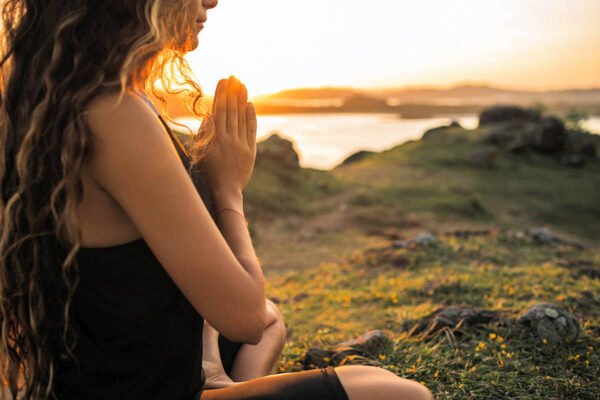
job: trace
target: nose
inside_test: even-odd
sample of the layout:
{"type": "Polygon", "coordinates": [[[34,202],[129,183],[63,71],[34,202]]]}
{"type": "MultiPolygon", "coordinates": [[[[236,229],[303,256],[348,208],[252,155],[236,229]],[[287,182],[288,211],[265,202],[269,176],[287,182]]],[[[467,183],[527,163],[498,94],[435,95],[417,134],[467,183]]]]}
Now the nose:
{"type": "Polygon", "coordinates": [[[217,6],[218,2],[218,0],[202,0],[202,5],[207,9],[211,9],[217,6]]]}

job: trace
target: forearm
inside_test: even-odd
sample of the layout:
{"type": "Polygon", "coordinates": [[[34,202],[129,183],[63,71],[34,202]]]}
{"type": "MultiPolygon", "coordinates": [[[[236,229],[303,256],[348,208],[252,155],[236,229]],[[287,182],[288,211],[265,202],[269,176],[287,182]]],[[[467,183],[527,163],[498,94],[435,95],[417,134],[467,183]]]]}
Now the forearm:
{"type": "Polygon", "coordinates": [[[216,219],[217,224],[232,251],[242,266],[257,283],[264,286],[264,277],[263,272],[255,252],[245,218],[232,211],[218,211],[226,208],[230,208],[244,214],[243,207],[243,196],[241,192],[237,191],[226,191],[214,190],[213,197],[217,214],[216,219]]]}

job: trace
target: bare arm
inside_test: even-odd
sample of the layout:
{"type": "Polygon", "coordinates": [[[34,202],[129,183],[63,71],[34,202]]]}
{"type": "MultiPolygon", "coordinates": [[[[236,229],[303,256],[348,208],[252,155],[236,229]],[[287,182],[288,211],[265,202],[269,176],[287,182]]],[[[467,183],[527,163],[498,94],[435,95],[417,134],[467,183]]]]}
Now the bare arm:
{"type": "Polygon", "coordinates": [[[231,212],[222,212],[219,221],[223,226],[223,235],[212,219],[181,162],[174,147],[159,121],[143,101],[133,94],[127,94],[121,103],[116,104],[117,94],[104,94],[93,100],[88,107],[86,119],[92,132],[93,148],[89,155],[91,170],[94,177],[114,198],[128,215],[168,274],[197,311],[216,329],[232,340],[255,344],[261,340],[266,320],[264,281],[243,219],[231,212]],[[236,252],[241,254],[238,260],[236,252]]]}
{"type": "MultiPolygon", "coordinates": [[[[264,276],[259,262],[252,244],[250,235],[244,218],[241,216],[229,211],[218,212],[216,219],[217,224],[236,257],[254,279],[260,284],[264,285],[264,276]]],[[[234,190],[223,193],[214,193],[213,195],[217,211],[226,208],[233,209],[238,211],[243,214],[243,196],[241,192],[234,190]]]]}

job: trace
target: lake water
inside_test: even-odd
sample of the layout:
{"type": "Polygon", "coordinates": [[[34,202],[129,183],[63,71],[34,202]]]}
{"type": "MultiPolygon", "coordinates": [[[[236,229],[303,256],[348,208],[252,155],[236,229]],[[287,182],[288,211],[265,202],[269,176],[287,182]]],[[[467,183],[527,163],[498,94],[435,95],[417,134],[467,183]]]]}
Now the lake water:
{"type": "MultiPolygon", "coordinates": [[[[290,114],[280,115],[257,116],[258,128],[257,139],[258,143],[275,133],[294,142],[300,159],[301,166],[322,169],[330,169],[341,163],[348,156],[360,150],[382,151],[411,140],[419,139],[427,129],[449,124],[453,120],[457,120],[465,129],[474,129],[478,124],[478,116],[470,115],[416,119],[400,119],[394,114],[290,114]]],[[[594,117],[585,122],[586,128],[600,135],[600,117],[594,117]]],[[[182,118],[176,121],[188,125],[195,133],[198,129],[201,121],[182,118]]]]}

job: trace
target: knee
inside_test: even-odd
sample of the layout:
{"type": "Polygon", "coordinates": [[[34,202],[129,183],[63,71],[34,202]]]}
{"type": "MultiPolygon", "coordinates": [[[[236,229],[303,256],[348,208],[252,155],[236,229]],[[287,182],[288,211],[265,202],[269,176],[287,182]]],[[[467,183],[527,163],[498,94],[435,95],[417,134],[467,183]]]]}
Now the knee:
{"type": "Polygon", "coordinates": [[[267,313],[268,319],[267,328],[271,327],[275,329],[278,333],[282,344],[285,344],[287,337],[287,328],[282,314],[278,307],[274,302],[269,299],[266,299],[266,303],[267,313]]]}
{"type": "Polygon", "coordinates": [[[433,396],[429,389],[418,382],[399,377],[394,373],[379,367],[355,365],[335,367],[337,374],[341,382],[349,397],[360,400],[368,398],[373,399],[373,398],[390,400],[433,400],[433,396]],[[378,395],[374,397],[373,390],[377,391],[378,395]]]}
{"type": "Polygon", "coordinates": [[[405,391],[409,397],[405,397],[408,399],[421,400],[433,400],[433,396],[430,390],[425,386],[417,381],[404,379],[405,378],[401,378],[404,382],[402,383],[403,391],[405,391]]]}

